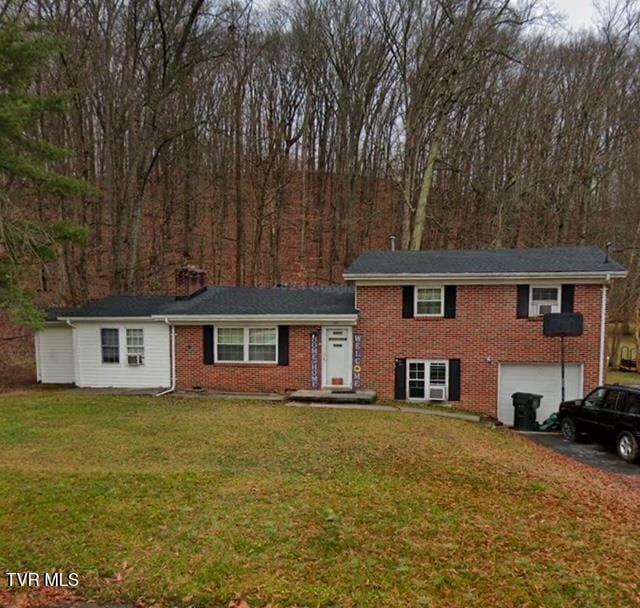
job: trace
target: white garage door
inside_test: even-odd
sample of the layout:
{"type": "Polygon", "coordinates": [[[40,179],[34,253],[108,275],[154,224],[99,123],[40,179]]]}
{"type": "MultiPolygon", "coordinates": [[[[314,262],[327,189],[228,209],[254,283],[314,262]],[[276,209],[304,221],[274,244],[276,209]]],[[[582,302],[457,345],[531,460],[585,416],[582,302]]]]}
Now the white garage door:
{"type": "MultiPolygon", "coordinates": [[[[499,420],[508,425],[512,425],[514,417],[513,413],[512,396],[513,392],[528,392],[543,395],[540,407],[537,411],[537,420],[540,424],[551,414],[558,411],[558,406],[561,401],[561,369],[559,364],[500,364],[499,388],[498,415],[499,420]]],[[[582,364],[566,364],[565,369],[565,400],[582,397],[583,385],[583,377],[582,364]]]]}
{"type": "Polygon", "coordinates": [[[43,383],[73,383],[75,378],[74,367],[72,328],[68,327],[48,327],[36,334],[37,363],[39,380],[43,383]]]}

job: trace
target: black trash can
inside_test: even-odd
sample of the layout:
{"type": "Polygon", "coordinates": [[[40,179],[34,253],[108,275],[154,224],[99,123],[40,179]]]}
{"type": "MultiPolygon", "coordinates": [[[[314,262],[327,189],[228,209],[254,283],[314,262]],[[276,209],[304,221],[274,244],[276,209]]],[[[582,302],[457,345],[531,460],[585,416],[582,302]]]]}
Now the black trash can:
{"type": "Polygon", "coordinates": [[[514,410],[514,430],[537,431],[539,427],[536,418],[542,395],[521,392],[517,392],[512,394],[514,410]]]}

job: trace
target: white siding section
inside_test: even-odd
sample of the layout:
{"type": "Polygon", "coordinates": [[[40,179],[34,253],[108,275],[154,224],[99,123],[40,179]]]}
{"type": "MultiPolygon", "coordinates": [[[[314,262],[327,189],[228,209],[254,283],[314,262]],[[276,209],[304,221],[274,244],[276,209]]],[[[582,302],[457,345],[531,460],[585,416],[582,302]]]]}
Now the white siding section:
{"type": "Polygon", "coordinates": [[[76,360],[76,384],[80,387],[105,387],[144,388],[169,387],[171,383],[170,344],[169,326],[161,322],[140,321],[123,323],[113,322],[74,322],[74,341],[76,360]],[[126,335],[126,328],[143,329],[144,349],[144,364],[140,366],[129,366],[127,362],[126,335]],[[116,328],[119,332],[119,345],[120,363],[102,363],[101,342],[101,328],[116,328]]]}
{"type": "MultiPolygon", "coordinates": [[[[498,419],[508,425],[513,425],[514,419],[514,409],[512,403],[512,393],[517,392],[525,392],[543,395],[540,406],[537,412],[537,420],[540,424],[550,415],[557,412],[561,399],[561,368],[559,364],[510,364],[502,363],[500,367],[499,376],[498,419]]],[[[581,364],[565,364],[565,399],[569,400],[583,397],[583,368],[581,364]]]]}
{"type": "Polygon", "coordinates": [[[67,327],[48,327],[36,334],[35,342],[38,379],[43,383],[74,383],[74,361],[72,329],[67,327]]]}

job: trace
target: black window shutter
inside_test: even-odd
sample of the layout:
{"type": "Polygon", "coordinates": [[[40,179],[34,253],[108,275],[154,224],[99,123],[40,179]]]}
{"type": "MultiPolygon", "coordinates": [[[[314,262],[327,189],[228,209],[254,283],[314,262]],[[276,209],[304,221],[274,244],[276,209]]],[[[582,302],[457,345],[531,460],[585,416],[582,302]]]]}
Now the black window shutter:
{"type": "Polygon", "coordinates": [[[285,325],[279,325],[278,328],[278,365],[283,366],[289,366],[289,326],[285,325]]]}
{"type": "Polygon", "coordinates": [[[206,365],[210,365],[214,364],[214,325],[203,325],[203,363],[206,365]]]}
{"type": "Polygon", "coordinates": [[[449,401],[460,401],[461,397],[461,381],[460,377],[461,365],[460,359],[449,359],[449,401]]]}
{"type": "Polygon", "coordinates": [[[402,304],[402,318],[414,318],[414,286],[403,286],[403,291],[402,295],[403,299],[402,304]]]}
{"type": "Polygon", "coordinates": [[[575,285],[571,284],[562,284],[561,303],[561,313],[570,313],[574,312],[574,301],[575,285]]]}
{"type": "Polygon", "coordinates": [[[444,318],[456,318],[456,286],[449,285],[444,287],[444,318]]]}
{"type": "Polygon", "coordinates": [[[517,285],[517,318],[529,318],[529,285],[517,285]]]}
{"type": "Polygon", "coordinates": [[[406,359],[402,358],[395,360],[395,380],[394,395],[396,400],[406,400],[406,359]]]}

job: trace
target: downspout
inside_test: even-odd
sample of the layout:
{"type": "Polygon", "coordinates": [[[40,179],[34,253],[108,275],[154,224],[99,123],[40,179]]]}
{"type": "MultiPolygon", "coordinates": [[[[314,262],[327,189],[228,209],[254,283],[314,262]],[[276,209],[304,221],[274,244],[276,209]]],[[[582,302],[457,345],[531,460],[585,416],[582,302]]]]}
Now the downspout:
{"type": "Polygon", "coordinates": [[[73,361],[74,383],[75,386],[78,386],[78,356],[75,331],[76,327],[69,319],[66,319],[66,323],[72,330],[73,361]]]}
{"type": "Polygon", "coordinates": [[[598,384],[601,385],[604,383],[605,349],[606,324],[607,312],[606,308],[607,302],[607,286],[610,278],[608,273],[606,276],[606,283],[604,283],[602,288],[601,309],[600,336],[600,356],[599,367],[598,384]]]}
{"type": "Polygon", "coordinates": [[[155,394],[156,398],[175,391],[176,387],[176,371],[175,348],[175,326],[170,324],[168,320],[165,317],[164,322],[170,327],[170,344],[171,372],[171,384],[169,388],[160,392],[155,394]]]}
{"type": "Polygon", "coordinates": [[[41,384],[41,377],[40,350],[40,346],[39,333],[36,331],[34,334],[34,341],[36,365],[36,369],[37,383],[41,384]]]}

